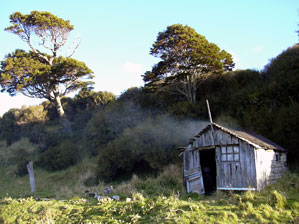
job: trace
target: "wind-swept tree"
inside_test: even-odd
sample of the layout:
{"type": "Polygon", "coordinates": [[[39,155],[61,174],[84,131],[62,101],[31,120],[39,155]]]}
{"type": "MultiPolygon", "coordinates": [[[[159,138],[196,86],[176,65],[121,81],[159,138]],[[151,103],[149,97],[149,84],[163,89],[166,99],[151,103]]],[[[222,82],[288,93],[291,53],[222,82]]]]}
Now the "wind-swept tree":
{"type": "Polygon", "coordinates": [[[190,102],[195,103],[196,101],[196,92],[201,82],[205,80],[208,75],[232,70],[234,64],[231,55],[225,51],[220,49],[216,44],[208,42],[205,37],[197,33],[193,28],[179,24],[175,24],[167,27],[165,31],[159,33],[157,38],[150,51],[150,54],[161,59],[161,61],[154,65],[151,71],[146,72],[143,76],[146,88],[155,90],[164,88],[161,87],[168,87],[168,92],[175,89],[175,93],[182,95],[190,102]]]}
{"type": "Polygon", "coordinates": [[[28,52],[18,49],[14,52],[7,55],[1,63],[0,78],[1,92],[7,91],[12,97],[19,92],[27,96],[35,98],[44,98],[49,100],[56,108],[61,119],[65,120],[64,111],[61,102],[61,98],[67,94],[78,89],[85,88],[93,84],[93,82],[86,80],[82,78],[93,79],[92,72],[84,63],[71,58],[78,46],[78,44],[72,47],[70,54],[65,57],[57,55],[66,43],[70,33],[73,29],[73,25],[70,24],[70,21],[62,19],[48,12],[32,11],[29,15],[24,15],[19,12],[13,13],[10,17],[11,26],[5,29],[7,31],[17,35],[28,44],[31,50],[28,52]]]}

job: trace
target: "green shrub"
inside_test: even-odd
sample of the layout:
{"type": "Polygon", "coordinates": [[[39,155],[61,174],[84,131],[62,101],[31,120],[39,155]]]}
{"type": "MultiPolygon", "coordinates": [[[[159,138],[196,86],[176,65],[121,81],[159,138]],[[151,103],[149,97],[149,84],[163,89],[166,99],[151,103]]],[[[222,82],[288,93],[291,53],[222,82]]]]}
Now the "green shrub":
{"type": "Polygon", "coordinates": [[[108,143],[106,147],[102,149],[99,155],[97,174],[98,178],[107,181],[115,179],[121,175],[119,174],[132,174],[133,172],[137,172],[136,169],[142,169],[141,163],[146,168],[154,170],[161,170],[170,163],[177,161],[177,147],[184,145],[186,145],[187,139],[194,134],[190,129],[190,125],[172,119],[168,117],[158,117],[154,118],[150,118],[145,121],[140,123],[134,128],[129,128],[125,129],[121,136],[108,143]]]}
{"type": "Polygon", "coordinates": [[[273,190],[272,192],[271,190],[270,197],[270,204],[276,208],[278,208],[283,209],[285,206],[287,202],[286,197],[281,193],[275,190],[273,190]]]}
{"type": "Polygon", "coordinates": [[[2,145],[0,153],[0,163],[4,165],[15,165],[24,160],[34,160],[38,151],[38,150],[37,146],[31,143],[28,138],[22,138],[22,139],[15,143],[10,146],[5,147],[4,143],[2,145]]]}
{"type": "Polygon", "coordinates": [[[43,106],[41,105],[37,106],[30,106],[28,107],[24,106],[20,109],[19,113],[20,113],[17,119],[17,123],[19,124],[34,123],[41,123],[46,121],[46,111],[45,111],[43,106]]]}
{"type": "Polygon", "coordinates": [[[191,102],[185,101],[179,101],[179,102],[168,107],[168,113],[172,116],[179,118],[194,118],[198,117],[198,112],[200,111],[198,107],[198,104],[192,104],[191,102]]]}
{"type": "Polygon", "coordinates": [[[76,164],[79,160],[81,156],[79,150],[78,146],[70,141],[71,140],[66,140],[56,147],[50,148],[39,156],[38,165],[48,170],[60,170],[76,164]]]}
{"type": "Polygon", "coordinates": [[[99,105],[105,105],[114,101],[115,101],[115,95],[109,92],[105,91],[94,92],[93,90],[87,89],[82,89],[74,98],[74,102],[79,110],[87,110],[94,109],[99,105]]]}
{"type": "Polygon", "coordinates": [[[115,192],[125,195],[129,195],[133,192],[143,192],[146,196],[171,195],[174,193],[179,194],[185,193],[184,186],[183,187],[182,168],[177,164],[171,164],[165,167],[164,167],[162,171],[155,176],[151,175],[146,177],[137,175],[134,173],[129,181],[124,181],[116,185],[115,186],[115,192]]]}
{"type": "Polygon", "coordinates": [[[95,112],[92,117],[89,121],[85,130],[84,135],[85,143],[90,152],[91,155],[95,155],[111,141],[118,137],[126,128],[132,128],[136,126],[140,122],[146,119],[148,113],[144,112],[140,107],[131,102],[122,103],[120,102],[116,102],[106,106],[106,107],[95,112]]]}
{"type": "Polygon", "coordinates": [[[178,191],[176,190],[182,191],[183,187],[183,180],[182,175],[183,177],[182,171],[182,167],[178,165],[172,164],[170,164],[164,168],[162,172],[158,177],[157,179],[161,186],[172,189],[174,191],[178,191]]]}
{"type": "Polygon", "coordinates": [[[298,68],[299,50],[299,44],[295,44],[294,46],[290,47],[271,60],[269,64],[265,66],[265,71],[267,78],[272,79],[280,79],[282,80],[288,78],[286,75],[297,71],[298,73],[299,66],[298,68]]]}
{"type": "Polygon", "coordinates": [[[32,143],[30,141],[28,138],[23,138],[16,142],[10,146],[5,146],[7,145],[2,142],[0,146],[0,165],[11,166],[15,166],[16,168],[15,173],[18,175],[22,176],[27,174],[27,170],[26,165],[29,161],[35,161],[37,157],[38,153],[38,147],[32,143]]]}
{"type": "Polygon", "coordinates": [[[16,117],[15,112],[16,109],[11,109],[3,115],[3,116],[0,120],[0,139],[1,139],[6,141],[8,145],[10,145],[14,142],[18,141],[20,138],[20,128],[17,124],[17,121],[16,117]]]}
{"type": "Polygon", "coordinates": [[[138,99],[141,93],[141,89],[136,87],[132,87],[128,89],[122,93],[121,94],[118,98],[117,100],[123,102],[137,102],[138,99]]]}

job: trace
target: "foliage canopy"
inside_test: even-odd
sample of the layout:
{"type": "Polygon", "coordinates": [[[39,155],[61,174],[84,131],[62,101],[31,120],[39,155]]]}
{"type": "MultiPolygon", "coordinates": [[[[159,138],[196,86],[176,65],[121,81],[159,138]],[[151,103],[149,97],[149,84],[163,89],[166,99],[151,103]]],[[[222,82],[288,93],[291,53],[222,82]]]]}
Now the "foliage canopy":
{"type": "Polygon", "coordinates": [[[42,98],[48,99],[50,101],[54,101],[59,96],[63,96],[73,91],[91,84],[90,82],[82,81],[79,79],[87,75],[92,78],[90,69],[83,63],[71,58],[57,57],[53,62],[52,66],[48,64],[41,58],[37,54],[32,51],[28,53],[22,50],[16,50],[16,51],[8,55],[5,60],[1,62],[1,83],[2,91],[6,91],[11,95],[16,95],[18,91],[29,97],[42,98]]]}
{"type": "Polygon", "coordinates": [[[5,29],[18,36],[30,46],[31,51],[27,52],[18,49],[14,52],[6,56],[5,60],[1,62],[0,78],[1,92],[6,91],[12,96],[19,92],[27,96],[37,98],[43,98],[47,99],[54,104],[61,118],[65,115],[61,103],[61,97],[71,92],[81,88],[90,86],[94,83],[90,81],[83,81],[82,78],[93,79],[92,72],[83,62],[70,58],[75,51],[78,45],[74,47],[73,52],[67,57],[58,56],[58,51],[64,46],[73,27],[69,22],[47,12],[34,11],[27,15],[24,15],[18,12],[14,13],[10,17],[11,26],[5,29]],[[33,44],[37,41],[37,46],[43,46],[44,53],[33,44]]]}
{"type": "Polygon", "coordinates": [[[145,86],[151,89],[156,89],[165,86],[174,91],[184,96],[189,102],[196,103],[196,92],[200,83],[209,75],[215,73],[219,73],[232,70],[234,64],[231,55],[224,50],[221,50],[216,44],[208,42],[205,37],[197,33],[193,28],[179,24],[173,24],[175,25],[168,26],[166,30],[159,33],[157,38],[150,51],[150,54],[161,59],[160,62],[153,66],[152,71],[149,71],[144,74],[143,79],[145,83],[145,86]]]}

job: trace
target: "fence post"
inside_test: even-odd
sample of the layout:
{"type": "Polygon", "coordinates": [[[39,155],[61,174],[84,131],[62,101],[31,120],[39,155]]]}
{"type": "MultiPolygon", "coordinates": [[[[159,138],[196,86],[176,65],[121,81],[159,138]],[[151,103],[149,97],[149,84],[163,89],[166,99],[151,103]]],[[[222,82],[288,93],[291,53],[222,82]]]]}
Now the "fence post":
{"type": "Polygon", "coordinates": [[[33,163],[31,160],[27,165],[27,169],[29,176],[30,184],[31,188],[31,192],[34,193],[35,191],[35,183],[34,176],[33,163]]]}

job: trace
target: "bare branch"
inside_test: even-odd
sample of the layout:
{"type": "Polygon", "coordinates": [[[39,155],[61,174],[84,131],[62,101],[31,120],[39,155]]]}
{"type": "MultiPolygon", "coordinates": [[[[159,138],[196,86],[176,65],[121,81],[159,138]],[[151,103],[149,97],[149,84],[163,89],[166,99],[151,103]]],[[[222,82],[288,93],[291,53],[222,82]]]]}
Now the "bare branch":
{"type": "Polygon", "coordinates": [[[81,39],[79,35],[77,35],[77,37],[73,40],[72,44],[68,49],[66,55],[66,57],[72,57],[74,53],[75,53],[79,46],[81,42],[81,39]]]}
{"type": "Polygon", "coordinates": [[[29,39],[27,42],[27,43],[33,52],[37,54],[40,58],[42,58],[49,63],[49,61],[48,57],[44,56],[46,55],[41,54],[39,50],[35,49],[31,43],[30,38],[29,39]]]}

